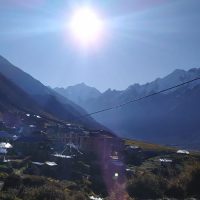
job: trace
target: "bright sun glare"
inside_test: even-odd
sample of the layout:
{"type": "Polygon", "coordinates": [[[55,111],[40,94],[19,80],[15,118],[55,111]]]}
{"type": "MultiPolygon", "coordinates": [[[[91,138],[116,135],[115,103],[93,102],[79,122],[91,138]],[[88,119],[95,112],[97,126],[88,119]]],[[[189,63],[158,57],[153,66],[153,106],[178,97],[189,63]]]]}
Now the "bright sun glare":
{"type": "Polygon", "coordinates": [[[85,8],[79,8],[73,15],[70,22],[70,27],[73,37],[83,44],[86,44],[94,42],[99,38],[102,32],[103,26],[103,22],[95,11],[89,8],[83,7],[85,8]]]}

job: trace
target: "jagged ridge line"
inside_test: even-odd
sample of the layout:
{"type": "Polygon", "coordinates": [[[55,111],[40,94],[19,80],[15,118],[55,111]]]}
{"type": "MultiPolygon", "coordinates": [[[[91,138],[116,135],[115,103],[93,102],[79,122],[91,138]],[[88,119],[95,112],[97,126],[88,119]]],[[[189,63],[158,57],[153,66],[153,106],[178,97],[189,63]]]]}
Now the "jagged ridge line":
{"type": "Polygon", "coordinates": [[[121,104],[119,104],[115,106],[110,107],[100,110],[80,116],[80,118],[89,117],[89,116],[104,112],[120,108],[121,107],[128,105],[128,104],[136,102],[144,99],[147,98],[151,97],[164,92],[177,88],[190,83],[195,81],[200,80],[200,77],[196,77],[198,78],[195,78],[191,80],[184,82],[180,84],[175,85],[171,87],[161,90],[157,92],[151,93],[153,94],[145,95],[145,96],[134,99],[121,104]]]}

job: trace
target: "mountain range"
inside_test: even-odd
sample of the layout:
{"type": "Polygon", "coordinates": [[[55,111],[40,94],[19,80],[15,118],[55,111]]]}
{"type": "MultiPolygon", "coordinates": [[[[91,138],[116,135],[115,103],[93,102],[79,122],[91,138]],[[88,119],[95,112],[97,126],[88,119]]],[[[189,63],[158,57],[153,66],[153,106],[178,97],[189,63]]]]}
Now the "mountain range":
{"type": "Polygon", "coordinates": [[[42,83],[23,71],[12,64],[7,60],[1,56],[0,57],[0,111],[3,112],[9,111],[14,109],[23,110],[28,110],[38,114],[46,114],[55,118],[59,120],[77,123],[79,123],[93,129],[100,128],[104,128],[104,127],[91,118],[80,118],[80,116],[85,115],[86,111],[82,108],[50,88],[42,84],[42,83]]]}
{"type": "MultiPolygon", "coordinates": [[[[112,130],[120,136],[129,138],[149,141],[163,144],[184,146],[191,148],[200,148],[200,86],[200,80],[189,84],[149,98],[136,103],[127,105],[118,109],[93,115],[96,120],[112,130]]],[[[184,82],[200,76],[200,68],[194,68],[187,71],[178,69],[174,71],[170,74],[163,78],[158,78],[151,82],[142,85],[136,84],[131,85],[126,89],[121,91],[108,89],[106,92],[101,93],[96,89],[83,84],[72,86],[65,88],[55,88],[55,91],[65,96],[69,99],[77,103],[89,113],[93,112],[124,103],[133,99],[145,96],[164,89],[184,82]]]]}
{"type": "Polygon", "coordinates": [[[38,114],[45,115],[63,121],[79,123],[92,129],[106,129],[106,127],[122,137],[141,140],[163,144],[183,146],[191,148],[200,149],[200,108],[199,104],[200,100],[200,80],[155,96],[140,101],[135,103],[129,104],[123,107],[100,113],[91,117],[80,117],[89,113],[122,104],[128,101],[145,96],[164,89],[190,80],[200,76],[200,68],[194,68],[187,71],[183,70],[176,70],[164,78],[159,78],[151,82],[142,85],[138,84],[133,84],[124,90],[113,90],[109,89],[102,93],[95,88],[87,85],[83,83],[65,88],[58,88],[52,89],[42,84],[42,83],[20,69],[16,67],[4,58],[0,56],[0,112],[6,112],[12,110],[16,110],[29,111],[38,114]]]}
{"type": "Polygon", "coordinates": [[[101,94],[102,93],[95,88],[89,86],[84,83],[81,83],[74,86],[70,86],[66,88],[60,88],[58,87],[54,88],[56,92],[57,92],[66,97],[75,103],[79,105],[83,104],[82,103],[82,102],[86,102],[89,99],[91,99],[99,97],[101,94]]]}

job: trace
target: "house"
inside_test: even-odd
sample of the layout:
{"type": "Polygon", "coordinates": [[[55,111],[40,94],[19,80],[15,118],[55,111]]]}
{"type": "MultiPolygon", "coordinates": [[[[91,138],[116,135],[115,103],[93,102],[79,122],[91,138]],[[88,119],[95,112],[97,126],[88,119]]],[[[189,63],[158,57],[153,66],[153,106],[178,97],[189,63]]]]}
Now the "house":
{"type": "Polygon", "coordinates": [[[126,151],[131,153],[141,151],[141,147],[140,147],[136,145],[126,145],[126,148],[125,146],[126,151]]]}
{"type": "Polygon", "coordinates": [[[179,150],[178,149],[177,154],[184,154],[189,155],[190,154],[189,151],[185,150],[179,150]]]}
{"type": "Polygon", "coordinates": [[[159,160],[162,164],[162,162],[165,163],[171,163],[173,161],[171,159],[161,158],[159,160]]]}
{"type": "Polygon", "coordinates": [[[0,148],[5,148],[6,149],[13,148],[13,146],[9,143],[1,142],[0,144],[0,148]]]}

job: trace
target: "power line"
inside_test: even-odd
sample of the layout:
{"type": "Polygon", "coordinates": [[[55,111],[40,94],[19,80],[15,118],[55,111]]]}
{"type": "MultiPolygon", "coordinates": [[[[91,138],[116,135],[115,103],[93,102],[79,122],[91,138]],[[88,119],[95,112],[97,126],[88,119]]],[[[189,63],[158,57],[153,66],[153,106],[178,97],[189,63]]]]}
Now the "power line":
{"type": "Polygon", "coordinates": [[[121,104],[116,105],[112,107],[110,107],[100,110],[95,111],[91,113],[89,113],[85,115],[80,116],[80,118],[89,117],[89,116],[104,112],[120,108],[121,107],[125,106],[132,103],[137,102],[146,98],[148,98],[165,92],[182,86],[198,80],[200,80],[200,77],[196,77],[198,78],[195,78],[191,80],[184,82],[180,84],[175,85],[171,87],[161,90],[157,92],[155,92],[151,94],[140,97],[126,102],[121,104]]]}

